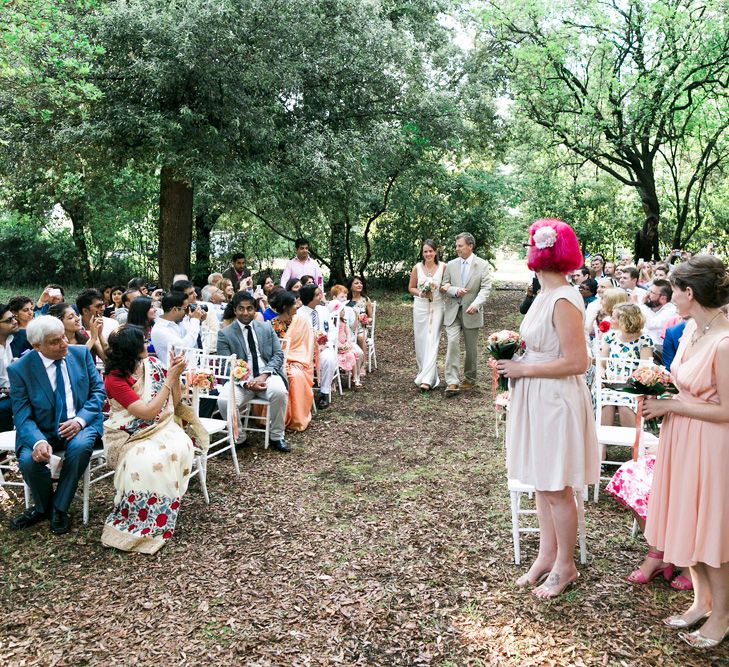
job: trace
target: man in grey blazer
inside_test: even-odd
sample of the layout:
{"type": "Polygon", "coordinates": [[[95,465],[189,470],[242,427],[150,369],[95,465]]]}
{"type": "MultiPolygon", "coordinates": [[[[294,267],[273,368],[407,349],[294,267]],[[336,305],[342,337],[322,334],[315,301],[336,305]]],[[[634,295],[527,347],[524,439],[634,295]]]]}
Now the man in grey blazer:
{"type": "Polygon", "coordinates": [[[482,308],[488,296],[491,280],[487,262],[474,254],[475,239],[471,234],[463,232],[456,237],[456,250],[458,257],[448,263],[444,272],[441,287],[445,303],[444,320],[447,336],[447,348],[445,365],[446,397],[456,396],[461,390],[470,390],[475,387],[477,380],[477,345],[480,328],[484,325],[482,308]],[[462,332],[464,337],[466,352],[464,367],[464,381],[459,383],[460,349],[460,336],[462,332]]]}
{"type": "MultiPolygon", "coordinates": [[[[228,356],[234,353],[240,359],[245,359],[251,370],[250,377],[245,383],[237,382],[235,388],[236,401],[239,407],[244,405],[255,397],[262,398],[270,401],[270,438],[269,443],[272,448],[282,452],[291,452],[284,438],[285,420],[288,398],[288,383],[283,367],[284,356],[278,339],[270,324],[255,320],[256,301],[249,292],[241,291],[235,294],[232,300],[236,321],[218,332],[217,354],[228,356]]],[[[218,407],[223,415],[227,415],[227,401],[219,398],[218,407]]]]}

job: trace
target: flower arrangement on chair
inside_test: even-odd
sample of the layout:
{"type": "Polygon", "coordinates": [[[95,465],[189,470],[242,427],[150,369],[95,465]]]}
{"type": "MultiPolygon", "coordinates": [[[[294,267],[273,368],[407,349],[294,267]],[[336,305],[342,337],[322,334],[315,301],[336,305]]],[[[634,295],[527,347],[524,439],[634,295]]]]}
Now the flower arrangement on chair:
{"type": "Polygon", "coordinates": [[[237,359],[235,365],[232,370],[232,377],[237,381],[242,383],[246,382],[249,378],[251,373],[248,364],[245,360],[241,359],[237,359]]]}
{"type": "Polygon", "coordinates": [[[195,387],[203,391],[209,391],[217,385],[217,381],[213,373],[210,369],[200,369],[191,372],[189,379],[189,383],[190,387],[195,387]]]}

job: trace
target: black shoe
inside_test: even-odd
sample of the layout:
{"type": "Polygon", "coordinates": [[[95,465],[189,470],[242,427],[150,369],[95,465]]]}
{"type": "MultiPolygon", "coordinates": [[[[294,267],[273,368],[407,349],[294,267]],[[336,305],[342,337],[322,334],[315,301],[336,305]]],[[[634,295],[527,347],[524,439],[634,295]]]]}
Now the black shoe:
{"type": "Polygon", "coordinates": [[[317,400],[317,405],[318,409],[325,409],[329,407],[330,403],[330,399],[328,394],[320,394],[317,400]]]}
{"type": "Polygon", "coordinates": [[[40,511],[35,507],[28,509],[20,515],[14,518],[10,522],[10,528],[16,530],[25,528],[36,524],[47,519],[48,519],[48,514],[40,511]]]}
{"type": "Polygon", "coordinates": [[[287,444],[284,439],[279,440],[269,440],[269,446],[277,451],[285,453],[291,453],[291,448],[287,444]]]}
{"type": "Polygon", "coordinates": [[[56,535],[61,535],[69,532],[71,527],[71,522],[69,514],[58,510],[54,508],[51,513],[50,528],[51,532],[56,535]]]}

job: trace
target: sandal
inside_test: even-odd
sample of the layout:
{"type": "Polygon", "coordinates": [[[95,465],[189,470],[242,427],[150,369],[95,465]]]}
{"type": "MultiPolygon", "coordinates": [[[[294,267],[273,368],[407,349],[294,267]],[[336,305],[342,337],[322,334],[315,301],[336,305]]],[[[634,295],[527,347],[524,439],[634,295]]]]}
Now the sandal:
{"type": "MultiPolygon", "coordinates": [[[[642,585],[646,585],[657,576],[662,573],[665,580],[670,581],[673,574],[673,564],[664,564],[657,567],[647,576],[638,568],[636,569],[627,576],[627,581],[634,584],[642,585]]],[[[657,560],[663,560],[663,552],[653,551],[649,551],[646,558],[653,558],[657,560]]]]}
{"type": "Polygon", "coordinates": [[[670,584],[670,587],[675,590],[686,591],[693,590],[693,585],[690,579],[679,574],[680,575],[676,576],[670,584]]]}
{"type": "Polygon", "coordinates": [[[680,632],[679,637],[686,643],[693,648],[706,649],[710,649],[720,645],[729,632],[728,628],[721,638],[717,640],[703,636],[700,631],[696,631],[689,633],[680,632]]]}

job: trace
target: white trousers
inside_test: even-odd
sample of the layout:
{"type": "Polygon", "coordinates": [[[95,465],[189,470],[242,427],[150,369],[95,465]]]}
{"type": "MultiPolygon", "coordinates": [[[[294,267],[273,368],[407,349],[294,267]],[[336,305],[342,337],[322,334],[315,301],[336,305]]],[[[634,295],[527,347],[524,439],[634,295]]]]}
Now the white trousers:
{"type": "MultiPolygon", "coordinates": [[[[288,400],[288,392],[282,378],[273,374],[268,377],[266,391],[254,392],[236,383],[235,388],[236,403],[240,409],[255,397],[269,400],[270,440],[280,440],[284,438],[285,426],[285,419],[288,400]]],[[[218,398],[218,407],[223,417],[227,419],[227,400],[218,398]]],[[[220,394],[227,397],[228,391],[221,389],[220,394]]]]}
{"type": "Polygon", "coordinates": [[[327,395],[330,393],[332,384],[338,364],[338,356],[336,350],[332,348],[326,348],[320,352],[319,359],[319,381],[320,393],[327,395]]]}

